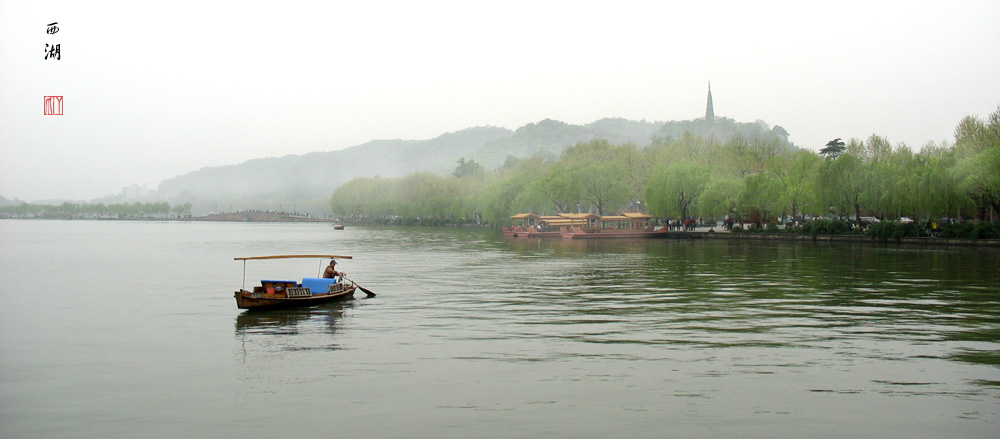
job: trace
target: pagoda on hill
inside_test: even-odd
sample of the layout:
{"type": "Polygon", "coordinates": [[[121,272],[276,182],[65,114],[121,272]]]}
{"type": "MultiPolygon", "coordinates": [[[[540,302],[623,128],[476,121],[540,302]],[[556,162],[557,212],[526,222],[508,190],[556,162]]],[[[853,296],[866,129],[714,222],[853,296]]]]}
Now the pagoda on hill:
{"type": "Polygon", "coordinates": [[[705,120],[710,123],[714,123],[714,114],[713,101],[711,91],[710,81],[709,80],[708,87],[707,106],[706,111],[705,120]]]}

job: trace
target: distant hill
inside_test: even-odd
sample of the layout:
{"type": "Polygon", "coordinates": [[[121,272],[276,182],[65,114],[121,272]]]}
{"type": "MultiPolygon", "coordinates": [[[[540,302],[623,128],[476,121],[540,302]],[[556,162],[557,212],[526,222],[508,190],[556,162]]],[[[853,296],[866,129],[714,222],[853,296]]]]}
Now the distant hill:
{"type": "Polygon", "coordinates": [[[13,206],[24,204],[24,202],[15,198],[16,199],[10,200],[9,200],[2,196],[0,196],[0,207],[13,206]]]}
{"type": "Polygon", "coordinates": [[[353,178],[378,176],[386,178],[402,177],[417,172],[429,172],[446,175],[454,171],[460,158],[472,159],[489,169],[501,166],[509,156],[520,158],[536,155],[555,160],[567,146],[595,139],[607,139],[611,144],[633,143],[640,147],[648,145],[653,137],[672,138],[687,132],[698,135],[714,136],[722,142],[735,134],[751,137],[777,137],[794,149],[787,141],[788,133],[779,126],[771,128],[761,121],[753,123],[736,123],[730,119],[718,118],[712,123],[703,120],[664,122],[631,121],[623,119],[608,118],[585,125],[573,125],[549,119],[523,126],[514,131],[497,127],[476,127],[442,135],[430,140],[376,140],[341,150],[251,160],[238,165],[206,168],[163,181],[157,191],[157,195],[177,203],[191,202],[195,213],[233,209],[293,210],[320,215],[328,212],[327,201],[335,188],[353,178]]]}

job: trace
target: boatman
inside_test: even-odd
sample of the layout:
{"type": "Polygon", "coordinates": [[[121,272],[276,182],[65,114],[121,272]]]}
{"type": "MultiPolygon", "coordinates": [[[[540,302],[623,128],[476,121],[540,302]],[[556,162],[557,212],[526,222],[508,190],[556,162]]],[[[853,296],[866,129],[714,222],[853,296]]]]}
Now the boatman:
{"type": "Polygon", "coordinates": [[[331,260],[330,265],[324,270],[323,278],[331,278],[342,277],[346,275],[346,273],[338,272],[335,267],[336,263],[336,260],[331,260]]]}

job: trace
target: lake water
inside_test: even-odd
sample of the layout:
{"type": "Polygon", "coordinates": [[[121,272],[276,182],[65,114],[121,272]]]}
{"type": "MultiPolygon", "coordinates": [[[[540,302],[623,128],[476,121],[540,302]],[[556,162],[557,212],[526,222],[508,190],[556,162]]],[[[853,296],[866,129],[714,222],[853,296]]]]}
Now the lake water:
{"type": "MultiPolygon", "coordinates": [[[[351,227],[337,232],[328,224],[282,224],[2,220],[0,224],[0,432],[1,438],[196,437],[512,438],[791,437],[840,438],[996,438],[1000,429],[1000,251],[995,249],[699,240],[612,241],[510,240],[486,230],[351,227]],[[244,264],[233,257],[296,253],[354,255],[337,267],[379,296],[311,308],[269,312],[237,311],[232,294],[243,285],[244,264]]],[[[248,287],[262,278],[316,276],[319,260],[250,261],[246,266],[248,287]]]]}

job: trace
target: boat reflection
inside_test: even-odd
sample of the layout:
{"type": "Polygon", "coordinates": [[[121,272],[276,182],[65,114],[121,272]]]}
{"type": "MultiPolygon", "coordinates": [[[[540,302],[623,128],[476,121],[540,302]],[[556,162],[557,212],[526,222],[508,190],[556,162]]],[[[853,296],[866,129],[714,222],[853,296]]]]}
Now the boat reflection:
{"type": "Polygon", "coordinates": [[[325,332],[331,334],[337,332],[339,326],[347,311],[355,306],[353,301],[337,301],[315,306],[268,310],[250,310],[242,312],[237,316],[235,324],[236,335],[255,334],[270,334],[274,335],[325,332]]]}
{"type": "Polygon", "coordinates": [[[539,251],[550,252],[557,255],[570,254],[619,253],[623,252],[627,253],[644,252],[658,245],[663,246],[648,239],[638,238],[623,238],[612,240],[587,240],[554,238],[550,239],[538,238],[525,238],[521,239],[505,239],[502,244],[505,248],[520,254],[534,254],[539,251]]]}

